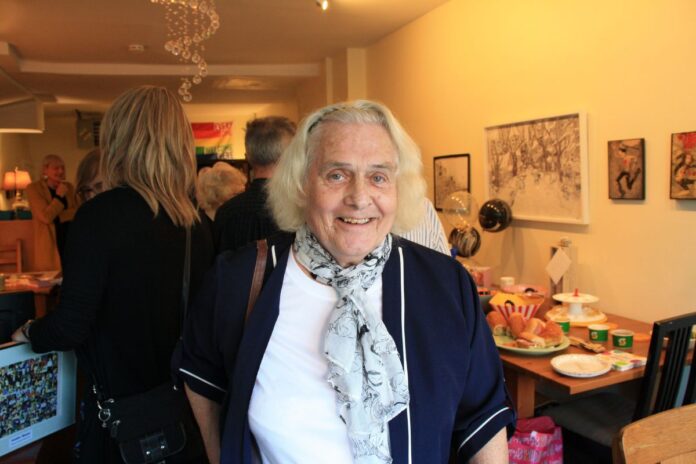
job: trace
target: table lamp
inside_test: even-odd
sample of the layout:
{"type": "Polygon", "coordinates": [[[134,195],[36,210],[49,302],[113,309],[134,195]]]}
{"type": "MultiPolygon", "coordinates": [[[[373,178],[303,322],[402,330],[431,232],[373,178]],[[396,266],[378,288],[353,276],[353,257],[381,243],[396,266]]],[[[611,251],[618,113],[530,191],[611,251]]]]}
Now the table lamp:
{"type": "Polygon", "coordinates": [[[16,167],[13,171],[7,171],[4,175],[2,188],[6,191],[7,199],[14,193],[14,199],[12,203],[12,209],[16,211],[29,209],[29,204],[23,197],[23,191],[32,182],[28,171],[24,171],[20,170],[16,167]]]}

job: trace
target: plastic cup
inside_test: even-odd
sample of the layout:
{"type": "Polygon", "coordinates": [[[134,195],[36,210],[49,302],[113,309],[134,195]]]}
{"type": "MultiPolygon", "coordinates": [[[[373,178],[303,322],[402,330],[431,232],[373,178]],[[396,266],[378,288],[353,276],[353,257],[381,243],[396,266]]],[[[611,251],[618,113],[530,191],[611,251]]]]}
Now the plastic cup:
{"type": "Polygon", "coordinates": [[[634,332],[630,330],[622,329],[616,329],[611,332],[612,338],[612,342],[614,347],[622,349],[627,349],[632,347],[633,343],[634,332]]]}
{"type": "Polygon", "coordinates": [[[588,326],[589,333],[589,337],[592,342],[607,342],[608,338],[609,327],[604,324],[593,324],[588,326]]]}
{"type": "Polygon", "coordinates": [[[569,333],[570,327],[570,320],[571,319],[568,318],[564,319],[556,319],[555,321],[562,329],[565,334],[569,333]]]}

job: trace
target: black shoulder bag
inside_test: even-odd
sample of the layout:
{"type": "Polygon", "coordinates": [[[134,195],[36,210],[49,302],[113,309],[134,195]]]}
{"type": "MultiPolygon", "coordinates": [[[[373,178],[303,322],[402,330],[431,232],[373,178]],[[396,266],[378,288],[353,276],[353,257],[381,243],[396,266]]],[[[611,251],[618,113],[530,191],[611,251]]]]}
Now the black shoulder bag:
{"type": "MultiPolygon", "coordinates": [[[[174,461],[186,460],[184,450],[196,437],[197,427],[183,390],[177,389],[173,382],[167,382],[143,393],[117,399],[106,399],[98,384],[94,373],[94,383],[92,388],[97,398],[98,418],[103,428],[109,429],[111,437],[117,442],[122,458],[126,464],[143,464],[157,462],[164,462],[167,458],[176,456],[174,461]]],[[[182,305],[182,321],[186,321],[190,275],[190,262],[191,230],[186,230],[186,250],[184,264],[181,301],[182,305]]],[[[202,444],[199,443],[199,447],[202,454],[202,444]]]]}

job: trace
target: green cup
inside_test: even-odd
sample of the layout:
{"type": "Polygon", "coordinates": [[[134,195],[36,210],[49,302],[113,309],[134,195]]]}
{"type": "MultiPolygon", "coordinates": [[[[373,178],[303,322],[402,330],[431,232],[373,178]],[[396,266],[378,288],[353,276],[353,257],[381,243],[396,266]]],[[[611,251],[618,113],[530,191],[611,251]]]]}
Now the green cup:
{"type": "Polygon", "coordinates": [[[554,321],[562,328],[562,329],[565,335],[569,332],[570,328],[570,319],[565,318],[567,319],[558,319],[554,321]]]}
{"type": "Polygon", "coordinates": [[[611,332],[613,346],[617,348],[623,349],[632,348],[633,342],[634,332],[629,330],[623,329],[616,329],[611,332]]]}
{"type": "Polygon", "coordinates": [[[589,337],[592,342],[606,342],[608,339],[609,326],[602,324],[593,324],[588,326],[589,333],[589,337]]]}

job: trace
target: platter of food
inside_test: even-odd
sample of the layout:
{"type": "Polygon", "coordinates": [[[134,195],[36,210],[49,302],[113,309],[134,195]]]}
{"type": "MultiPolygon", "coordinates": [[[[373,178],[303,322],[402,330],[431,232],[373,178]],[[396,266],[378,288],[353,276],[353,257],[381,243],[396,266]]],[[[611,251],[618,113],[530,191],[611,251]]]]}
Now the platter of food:
{"type": "Polygon", "coordinates": [[[516,339],[509,336],[503,335],[494,336],[494,339],[497,347],[504,350],[526,355],[543,355],[563,350],[569,346],[570,342],[567,337],[563,336],[561,342],[557,345],[541,347],[527,347],[523,348],[516,344],[516,339]]]}
{"type": "Polygon", "coordinates": [[[552,321],[545,322],[537,318],[525,319],[522,313],[511,313],[507,319],[500,313],[496,311],[491,311],[486,318],[495,340],[496,345],[501,349],[528,355],[542,355],[562,350],[568,347],[570,342],[558,324],[552,321]]]}
{"type": "Polygon", "coordinates": [[[578,354],[566,354],[554,357],[551,361],[551,365],[554,370],[559,373],[570,377],[583,378],[595,377],[607,373],[612,369],[612,364],[600,358],[596,355],[578,354]]]}

